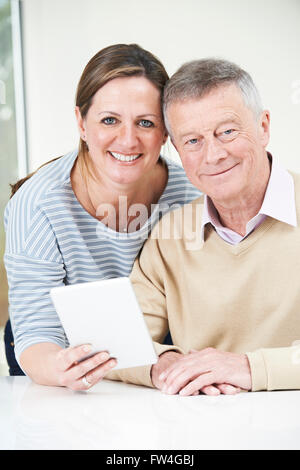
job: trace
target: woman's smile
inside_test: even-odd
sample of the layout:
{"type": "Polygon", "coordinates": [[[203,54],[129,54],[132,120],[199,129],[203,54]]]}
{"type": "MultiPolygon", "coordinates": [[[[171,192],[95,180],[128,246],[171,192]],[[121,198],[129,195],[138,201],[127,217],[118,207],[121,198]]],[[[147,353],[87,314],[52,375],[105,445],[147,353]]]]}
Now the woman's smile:
{"type": "Polygon", "coordinates": [[[124,154],[116,152],[110,151],[108,151],[108,154],[118,161],[124,163],[133,163],[143,155],[142,153],[134,154],[124,154]]]}

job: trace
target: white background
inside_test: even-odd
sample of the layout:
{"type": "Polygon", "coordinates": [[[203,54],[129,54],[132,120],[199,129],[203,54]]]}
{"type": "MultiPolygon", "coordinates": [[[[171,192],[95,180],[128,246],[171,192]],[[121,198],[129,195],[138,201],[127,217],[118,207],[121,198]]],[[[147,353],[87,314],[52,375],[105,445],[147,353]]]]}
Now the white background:
{"type": "MultiPolygon", "coordinates": [[[[42,163],[77,147],[78,136],[74,115],[74,100],[76,87],[85,64],[97,51],[111,44],[122,43],[136,43],[158,55],[170,75],[185,61],[211,56],[226,58],[239,64],[251,74],[261,93],[264,106],[271,111],[271,140],[269,149],[279,161],[292,170],[300,172],[300,152],[298,143],[300,127],[300,0],[112,0],[22,0],[26,104],[29,154],[29,169],[33,170],[42,163]]],[[[168,156],[177,160],[177,155],[170,142],[163,152],[168,156]]]]}

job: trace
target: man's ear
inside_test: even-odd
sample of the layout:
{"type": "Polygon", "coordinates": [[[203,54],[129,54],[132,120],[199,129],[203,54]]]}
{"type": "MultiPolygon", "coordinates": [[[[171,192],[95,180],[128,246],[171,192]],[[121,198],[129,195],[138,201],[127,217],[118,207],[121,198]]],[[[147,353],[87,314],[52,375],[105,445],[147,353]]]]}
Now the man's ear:
{"type": "Polygon", "coordinates": [[[260,130],[261,142],[264,148],[266,148],[269,142],[270,136],[270,113],[268,110],[264,110],[261,115],[260,122],[260,130]]]}
{"type": "Polygon", "coordinates": [[[82,117],[78,106],[76,106],[75,109],[75,114],[77,122],[79,132],[82,140],[86,141],[86,132],[84,119],[82,117]]]}

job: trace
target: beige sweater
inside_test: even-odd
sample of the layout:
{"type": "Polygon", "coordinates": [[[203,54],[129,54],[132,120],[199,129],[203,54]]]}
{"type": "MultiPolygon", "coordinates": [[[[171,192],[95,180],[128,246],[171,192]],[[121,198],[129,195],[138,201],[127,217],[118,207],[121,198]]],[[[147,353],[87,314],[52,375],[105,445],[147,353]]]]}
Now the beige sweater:
{"type": "MultiPolygon", "coordinates": [[[[252,390],[300,389],[300,347],[292,344],[300,339],[300,227],[293,227],[268,217],[260,226],[238,245],[230,245],[220,238],[210,225],[205,228],[205,243],[191,244],[189,230],[179,239],[185,209],[182,207],[162,219],[153,232],[135,263],[131,278],[136,293],[158,353],[172,348],[160,345],[169,328],[175,345],[183,352],[188,352],[191,348],[200,350],[208,346],[238,353],[247,353],[250,363],[252,379],[252,390]],[[173,235],[172,239],[164,239],[169,230],[173,235]]],[[[113,372],[108,378],[152,386],[149,366],[113,372]]],[[[201,214],[203,206],[202,200],[198,199],[191,204],[194,228],[200,225],[195,213],[201,214]]],[[[300,221],[300,176],[293,175],[295,183],[297,217],[300,221]]]]}

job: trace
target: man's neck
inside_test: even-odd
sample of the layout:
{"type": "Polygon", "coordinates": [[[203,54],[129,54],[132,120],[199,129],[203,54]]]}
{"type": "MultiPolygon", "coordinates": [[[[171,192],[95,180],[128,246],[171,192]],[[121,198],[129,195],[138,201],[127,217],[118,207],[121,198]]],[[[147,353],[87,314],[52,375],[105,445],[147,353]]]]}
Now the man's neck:
{"type": "Polygon", "coordinates": [[[270,175],[270,163],[268,158],[263,166],[259,180],[259,184],[257,184],[246,193],[238,196],[232,201],[220,201],[212,200],[213,203],[218,213],[221,224],[242,236],[246,236],[246,227],[248,222],[257,214],[262,206],[270,175]]]}

